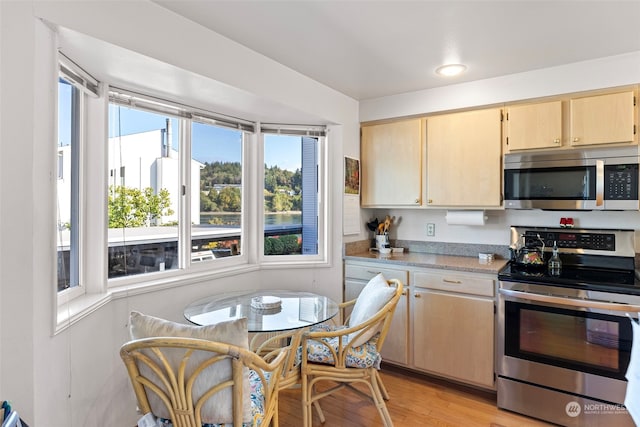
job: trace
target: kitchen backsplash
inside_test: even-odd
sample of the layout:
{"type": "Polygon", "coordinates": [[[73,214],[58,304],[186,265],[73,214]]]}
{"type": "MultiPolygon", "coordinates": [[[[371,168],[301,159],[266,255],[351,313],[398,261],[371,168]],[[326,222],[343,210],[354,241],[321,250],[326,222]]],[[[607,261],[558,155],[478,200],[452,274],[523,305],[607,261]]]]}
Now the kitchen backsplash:
{"type": "MultiPolygon", "coordinates": [[[[409,252],[427,253],[449,255],[477,257],[479,253],[492,253],[497,258],[509,259],[510,254],[508,245],[473,244],[463,243],[433,242],[427,241],[403,240],[395,240],[391,239],[390,243],[392,247],[400,247],[409,252]]],[[[345,243],[344,252],[345,255],[352,255],[368,251],[374,245],[371,239],[345,243]]]]}

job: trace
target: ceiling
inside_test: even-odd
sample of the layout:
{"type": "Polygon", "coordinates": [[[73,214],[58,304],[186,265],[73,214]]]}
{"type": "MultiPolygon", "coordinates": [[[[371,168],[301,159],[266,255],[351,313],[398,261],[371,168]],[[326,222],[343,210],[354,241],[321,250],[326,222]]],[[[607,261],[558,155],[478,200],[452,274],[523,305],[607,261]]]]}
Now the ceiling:
{"type": "Polygon", "coordinates": [[[154,0],[160,5],[357,100],[362,100],[516,73],[640,50],[640,0],[616,1],[450,1],[355,1],[274,1],[270,0],[250,1],[154,0]],[[447,62],[462,62],[469,68],[463,76],[444,78],[434,74],[435,68],[447,62]]]}

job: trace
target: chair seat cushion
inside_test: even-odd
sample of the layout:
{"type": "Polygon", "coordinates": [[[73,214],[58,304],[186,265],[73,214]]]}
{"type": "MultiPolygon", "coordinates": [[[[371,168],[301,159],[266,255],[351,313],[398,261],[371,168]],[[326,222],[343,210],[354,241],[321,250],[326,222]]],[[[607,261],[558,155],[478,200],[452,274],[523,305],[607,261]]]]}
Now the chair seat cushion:
{"type": "MultiPolygon", "coordinates": [[[[265,412],[265,391],[263,387],[263,384],[257,372],[253,370],[249,370],[250,399],[252,419],[251,423],[244,422],[242,427],[250,427],[261,426],[265,412]]],[[[219,424],[209,423],[203,423],[201,427],[233,427],[233,424],[223,423],[219,424]]],[[[172,420],[161,418],[159,420],[163,427],[173,427],[172,420]]],[[[270,381],[271,373],[267,372],[265,374],[267,381],[270,381]]]]}
{"type": "MultiPolygon", "coordinates": [[[[348,349],[345,361],[347,367],[364,369],[373,367],[379,370],[381,361],[381,357],[376,348],[377,339],[378,335],[375,335],[372,339],[359,346],[348,349]]],[[[342,340],[343,346],[348,345],[349,336],[345,336],[328,338],[322,338],[321,341],[311,340],[307,340],[307,360],[311,362],[325,364],[334,364],[334,360],[333,355],[327,345],[337,351],[340,337],[342,340]]],[[[313,331],[333,331],[346,328],[343,326],[319,325],[311,329],[313,331]]]]}

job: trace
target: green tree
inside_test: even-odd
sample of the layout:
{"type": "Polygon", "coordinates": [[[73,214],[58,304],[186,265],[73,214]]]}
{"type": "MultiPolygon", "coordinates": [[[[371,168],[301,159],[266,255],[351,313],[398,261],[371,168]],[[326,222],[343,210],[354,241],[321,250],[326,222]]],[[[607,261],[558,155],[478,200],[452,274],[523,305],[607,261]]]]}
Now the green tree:
{"type": "Polygon", "coordinates": [[[277,185],[276,178],[272,170],[272,168],[267,168],[265,164],[265,188],[268,192],[273,193],[275,190],[277,185]]]}
{"type": "Polygon", "coordinates": [[[297,195],[301,192],[302,186],[302,173],[301,169],[296,169],[295,173],[291,176],[291,187],[297,195]]]}
{"type": "Polygon", "coordinates": [[[214,212],[218,209],[216,201],[217,197],[217,192],[212,189],[208,191],[202,191],[200,201],[200,212],[214,212]]]}
{"type": "Polygon", "coordinates": [[[273,210],[273,194],[266,189],[263,190],[264,206],[264,212],[272,212],[273,210]]]}
{"type": "Polygon", "coordinates": [[[272,205],[273,211],[290,211],[293,206],[292,198],[288,193],[284,192],[276,192],[273,197],[272,201],[272,205]]]}
{"type": "Polygon", "coordinates": [[[171,209],[170,195],[169,191],[165,189],[161,189],[156,195],[152,188],[147,187],[143,190],[122,186],[110,186],[109,190],[108,205],[109,228],[116,228],[137,227],[148,226],[151,221],[155,219],[160,219],[164,215],[171,215],[175,212],[171,209]]]}
{"type": "Polygon", "coordinates": [[[241,208],[241,193],[239,188],[235,187],[224,187],[218,194],[217,201],[217,205],[220,211],[227,212],[240,212],[241,208]]]}

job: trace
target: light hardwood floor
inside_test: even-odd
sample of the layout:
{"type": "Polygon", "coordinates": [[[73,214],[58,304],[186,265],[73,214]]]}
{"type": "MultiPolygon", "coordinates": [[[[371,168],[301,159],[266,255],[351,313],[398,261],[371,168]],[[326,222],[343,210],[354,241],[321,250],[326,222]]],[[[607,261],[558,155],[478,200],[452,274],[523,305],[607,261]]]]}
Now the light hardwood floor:
{"type": "MultiPolygon", "coordinates": [[[[400,369],[385,367],[381,372],[384,383],[390,395],[390,400],[386,402],[395,427],[408,427],[427,426],[452,427],[544,427],[550,424],[498,409],[496,405],[495,394],[465,387],[400,369]]],[[[379,414],[373,404],[351,391],[344,389],[333,396],[326,397],[320,403],[326,418],[325,427],[373,427],[382,426],[379,414]]],[[[299,389],[291,389],[280,392],[280,427],[302,427],[302,413],[299,389]]],[[[322,426],[314,410],[313,427],[322,426]]]]}

